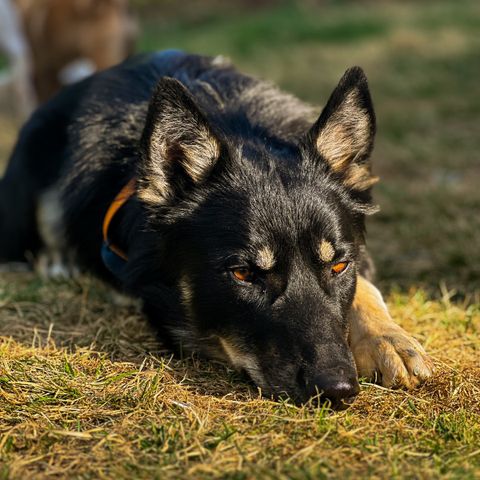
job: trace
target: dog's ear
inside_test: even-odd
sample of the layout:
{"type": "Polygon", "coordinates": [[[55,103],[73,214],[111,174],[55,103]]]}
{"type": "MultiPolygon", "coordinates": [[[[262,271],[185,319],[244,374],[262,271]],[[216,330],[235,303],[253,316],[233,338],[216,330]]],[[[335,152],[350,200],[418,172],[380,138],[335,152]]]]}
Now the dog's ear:
{"type": "Polygon", "coordinates": [[[180,81],[165,76],[159,82],[150,102],[146,123],[142,138],[142,159],[138,181],[139,186],[138,193],[140,198],[151,204],[160,204],[175,194],[175,190],[190,187],[205,180],[220,156],[220,143],[208,124],[206,119],[197,106],[191,95],[180,81]]]}
{"type": "Polygon", "coordinates": [[[366,78],[363,70],[359,67],[352,67],[346,71],[329,99],[320,116],[308,134],[307,139],[309,146],[313,147],[334,174],[338,175],[342,182],[352,190],[361,191],[367,190],[378,181],[377,177],[372,176],[368,159],[372,149],[375,132],[375,116],[366,78]]]}

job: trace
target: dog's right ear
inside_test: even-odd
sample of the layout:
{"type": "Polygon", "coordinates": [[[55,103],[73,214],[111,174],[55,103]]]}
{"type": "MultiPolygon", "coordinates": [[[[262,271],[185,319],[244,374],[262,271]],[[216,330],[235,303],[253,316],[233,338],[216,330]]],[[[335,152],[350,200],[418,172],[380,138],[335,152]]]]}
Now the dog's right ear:
{"type": "Polygon", "coordinates": [[[174,195],[176,190],[202,183],[207,177],[220,156],[220,143],[208,124],[206,119],[195,103],[191,95],[181,82],[172,78],[164,77],[158,83],[149,105],[146,123],[142,138],[142,159],[138,181],[138,196],[148,204],[161,204],[174,195]]]}
{"type": "Polygon", "coordinates": [[[328,167],[349,189],[359,192],[368,191],[378,178],[371,174],[369,158],[372,149],[375,132],[375,116],[366,78],[364,73],[360,67],[353,67],[346,71],[339,83],[330,97],[318,120],[313,126],[307,136],[307,143],[314,148],[328,167]]]}

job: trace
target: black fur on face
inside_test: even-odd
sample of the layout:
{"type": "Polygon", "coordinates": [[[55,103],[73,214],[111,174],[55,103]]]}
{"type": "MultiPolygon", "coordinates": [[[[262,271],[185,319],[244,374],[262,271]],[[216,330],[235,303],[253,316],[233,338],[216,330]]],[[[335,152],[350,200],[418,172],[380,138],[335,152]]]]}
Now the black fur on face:
{"type": "Polygon", "coordinates": [[[347,344],[348,327],[347,316],[354,296],[360,248],[363,243],[364,215],[373,212],[369,189],[376,180],[371,176],[368,159],[373,143],[375,120],[365,77],[360,69],[354,68],[346,72],[316,123],[297,142],[261,141],[245,136],[232,137],[222,132],[222,125],[211,126],[181,82],[166,78],[161,81],[151,102],[143,138],[143,158],[139,171],[139,198],[147,208],[151,238],[161,239],[163,276],[168,279],[173,305],[179,305],[164,326],[173,343],[227,360],[239,370],[245,370],[265,394],[277,396],[283,393],[304,402],[327,384],[346,385],[344,397],[354,397],[358,391],[354,361],[347,344]],[[346,264],[344,270],[336,273],[333,267],[346,264]]]}

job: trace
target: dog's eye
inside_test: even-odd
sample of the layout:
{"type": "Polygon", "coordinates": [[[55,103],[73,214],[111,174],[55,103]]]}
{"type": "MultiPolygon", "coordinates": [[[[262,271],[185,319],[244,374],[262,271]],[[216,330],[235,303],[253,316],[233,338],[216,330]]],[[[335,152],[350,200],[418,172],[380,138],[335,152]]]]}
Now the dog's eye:
{"type": "Polygon", "coordinates": [[[254,281],[254,273],[247,267],[236,267],[231,270],[233,276],[238,280],[244,282],[250,283],[254,281]]]}
{"type": "Polygon", "coordinates": [[[333,265],[332,264],[331,270],[332,274],[336,275],[341,273],[347,268],[348,264],[348,262],[339,262],[333,265]]]}

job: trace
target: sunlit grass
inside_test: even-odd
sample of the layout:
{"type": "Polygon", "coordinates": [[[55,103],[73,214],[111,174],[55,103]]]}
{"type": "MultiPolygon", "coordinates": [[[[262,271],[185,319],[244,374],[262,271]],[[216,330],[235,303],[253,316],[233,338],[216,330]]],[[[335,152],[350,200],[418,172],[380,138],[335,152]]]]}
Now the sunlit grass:
{"type": "MultiPolygon", "coordinates": [[[[297,407],[260,398],[257,391],[224,365],[195,358],[176,359],[163,349],[135,307],[116,307],[110,291],[91,279],[47,284],[32,274],[0,274],[0,478],[272,478],[355,478],[477,479],[480,471],[480,338],[480,214],[478,117],[480,113],[480,36],[480,3],[472,0],[453,2],[322,2],[318,7],[285,3],[259,10],[221,6],[203,15],[200,21],[170,1],[169,16],[151,15],[144,17],[140,49],[178,48],[196,52],[228,55],[243,69],[272,80],[306,100],[322,105],[345,69],[357,63],[366,69],[377,112],[378,132],[373,169],[383,178],[374,193],[383,211],[369,220],[368,244],[378,266],[378,276],[394,318],[420,340],[435,359],[437,374],[424,386],[414,392],[392,391],[364,383],[358,401],[346,412],[333,413],[324,408],[297,407]]],[[[0,162],[4,164],[16,132],[9,116],[0,112],[0,162]]]]}
{"type": "Polygon", "coordinates": [[[193,357],[178,359],[163,350],[135,308],[117,307],[107,301],[111,293],[89,278],[63,284],[44,283],[29,274],[9,275],[1,283],[0,342],[0,461],[5,479],[54,475],[80,476],[84,478],[152,478],[211,478],[306,478],[378,476],[473,478],[480,466],[479,348],[480,304],[472,304],[466,308],[451,303],[448,292],[435,302],[422,290],[391,294],[389,305],[397,320],[425,344],[435,360],[438,373],[425,386],[411,392],[389,390],[366,383],[356,403],[347,412],[333,413],[324,407],[296,407],[287,402],[279,403],[260,398],[258,392],[225,366],[193,357]]]}

